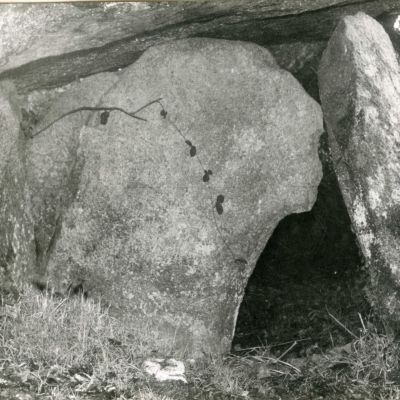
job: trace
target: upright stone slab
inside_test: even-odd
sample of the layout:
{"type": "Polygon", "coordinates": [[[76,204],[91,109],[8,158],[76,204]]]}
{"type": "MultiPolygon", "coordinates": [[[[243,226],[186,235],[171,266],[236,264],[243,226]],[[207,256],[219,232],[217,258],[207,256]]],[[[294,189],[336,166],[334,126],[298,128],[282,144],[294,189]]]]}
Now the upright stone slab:
{"type": "Polygon", "coordinates": [[[158,98],[162,98],[137,114],[148,121],[138,121],[120,112],[113,112],[109,115],[97,113],[80,134],[80,151],[84,160],[76,197],[64,217],[60,234],[50,258],[47,276],[52,287],[61,292],[83,290],[90,296],[101,297],[117,314],[143,328],[145,338],[151,331],[169,341],[171,346],[194,355],[212,351],[219,353],[229,350],[238,311],[247,280],[276,224],[287,214],[309,210],[315,201],[321,170],[317,152],[322,123],[320,107],[290,74],[280,69],[267,50],[249,43],[202,39],[189,39],[151,48],[138,61],[123,72],[119,80],[102,98],[102,105],[118,107],[131,112],[158,98]]]}
{"type": "Polygon", "coordinates": [[[372,304],[386,316],[390,321],[398,323],[400,319],[400,145],[400,70],[393,47],[388,36],[380,24],[363,13],[346,17],[339,23],[331,38],[323,56],[319,71],[320,94],[335,165],[342,192],[364,255],[371,279],[371,285],[369,293],[372,304]]]}
{"type": "Polygon", "coordinates": [[[32,268],[34,261],[33,228],[30,210],[30,204],[29,193],[26,181],[25,152],[26,140],[20,129],[21,116],[17,103],[13,87],[7,83],[3,83],[0,87],[0,289],[8,289],[15,286],[19,286],[27,282],[32,273],[32,268]]]}

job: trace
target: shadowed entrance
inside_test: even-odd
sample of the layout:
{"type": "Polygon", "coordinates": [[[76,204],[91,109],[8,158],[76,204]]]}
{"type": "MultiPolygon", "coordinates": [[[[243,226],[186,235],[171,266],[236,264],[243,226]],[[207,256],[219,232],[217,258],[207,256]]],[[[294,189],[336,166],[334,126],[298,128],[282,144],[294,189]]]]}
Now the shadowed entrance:
{"type": "Polygon", "coordinates": [[[321,141],[320,155],[324,166],[324,176],[319,187],[316,203],[310,212],[290,215],[280,222],[267,244],[249,280],[239,313],[233,345],[235,349],[249,348],[266,344],[287,349],[287,343],[297,342],[296,348],[300,351],[314,344],[322,348],[343,344],[349,341],[349,335],[336,319],[357,334],[360,327],[359,312],[363,317],[370,312],[363,289],[366,283],[366,275],[363,270],[363,262],[347,211],[342,198],[336,177],[329,162],[325,135],[321,141]]]}

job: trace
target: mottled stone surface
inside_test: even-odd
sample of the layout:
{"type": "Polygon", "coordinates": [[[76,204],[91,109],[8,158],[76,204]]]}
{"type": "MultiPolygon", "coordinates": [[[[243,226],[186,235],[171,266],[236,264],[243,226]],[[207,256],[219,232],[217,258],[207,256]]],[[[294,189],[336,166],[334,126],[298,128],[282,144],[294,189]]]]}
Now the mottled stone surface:
{"type": "Polygon", "coordinates": [[[67,3],[49,4],[0,4],[0,79],[13,79],[21,93],[40,88],[60,86],[83,76],[127,66],[133,62],[149,47],[172,40],[196,36],[250,41],[265,46],[296,42],[324,41],[328,39],[340,17],[362,10],[373,16],[400,9],[399,0],[381,0],[358,2],[350,0],[283,0],[278,2],[271,0],[207,0],[202,2],[190,1],[137,3],[133,2],[86,4],[67,3]]]}
{"type": "Polygon", "coordinates": [[[392,45],[382,26],[362,12],[356,15],[344,18],[335,31],[323,56],[319,72],[320,90],[324,115],[330,139],[336,171],[344,198],[369,269],[371,284],[369,293],[372,304],[392,321],[398,322],[400,318],[400,205],[400,161],[399,157],[400,141],[400,71],[392,45]]]}
{"type": "MultiPolygon", "coordinates": [[[[290,74],[280,69],[268,51],[254,44],[204,39],[190,39],[154,47],[146,52],[137,63],[126,69],[101,98],[101,105],[116,106],[132,111],[161,96],[167,118],[160,114],[161,108],[157,102],[139,113],[147,122],[135,120],[121,113],[112,112],[105,126],[100,123],[98,113],[80,130],[78,149],[83,161],[76,195],[64,216],[61,229],[44,276],[57,291],[63,292],[80,288],[90,296],[101,297],[117,313],[143,327],[154,325],[158,334],[170,339],[174,347],[198,355],[203,351],[223,352],[229,350],[238,310],[248,277],[275,226],[284,215],[311,209],[322,173],[318,155],[318,140],[322,130],[321,110],[290,74]],[[212,170],[207,182],[203,182],[204,170],[212,170]]],[[[48,171],[57,160],[49,157],[48,171]]],[[[55,135],[51,128],[45,135],[55,135]]]]}
{"type": "MultiPolygon", "coordinates": [[[[34,281],[42,286],[46,284],[44,277],[49,256],[54,246],[60,231],[64,212],[74,198],[78,189],[80,176],[84,161],[80,151],[80,128],[90,119],[90,114],[87,110],[67,116],[57,123],[50,129],[28,141],[27,150],[27,178],[30,188],[36,252],[34,281]]],[[[119,79],[115,73],[105,73],[96,75],[61,89],[52,94],[46,93],[42,98],[50,97],[48,101],[28,99],[30,106],[37,115],[39,122],[34,126],[33,134],[63,114],[73,109],[87,105],[96,106],[100,98],[107,90],[113,84],[119,79]]]]}
{"type": "Polygon", "coordinates": [[[29,193],[26,182],[25,151],[26,140],[20,129],[21,116],[15,96],[14,88],[10,84],[3,83],[0,87],[0,206],[0,283],[2,288],[15,284],[20,285],[31,272],[31,266],[34,261],[33,230],[30,209],[29,193]]]}

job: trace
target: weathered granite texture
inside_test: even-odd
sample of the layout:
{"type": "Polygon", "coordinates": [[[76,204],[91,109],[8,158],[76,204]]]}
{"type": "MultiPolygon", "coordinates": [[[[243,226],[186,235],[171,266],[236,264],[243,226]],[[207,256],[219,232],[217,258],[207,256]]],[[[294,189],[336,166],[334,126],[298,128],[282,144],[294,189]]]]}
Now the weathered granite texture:
{"type": "Polygon", "coordinates": [[[62,210],[62,221],[41,278],[59,292],[82,290],[90,296],[102,298],[117,314],[134,319],[138,325],[152,325],[157,333],[173,341],[176,347],[198,356],[202,351],[219,353],[229,350],[238,310],[248,277],[276,224],[284,215],[311,209],[322,173],[318,154],[318,140],[323,128],[320,108],[289,73],[280,69],[268,51],[254,44],[206,39],[188,39],[150,48],[135,64],[118,74],[92,76],[90,86],[85,79],[71,94],[61,96],[51,113],[52,117],[87,103],[91,105],[115,106],[132,111],[159,97],[166,113],[157,102],[137,114],[148,121],[136,120],[116,111],[106,117],[97,111],[87,122],[78,114],[67,116],[32,140],[46,157],[46,163],[37,163],[35,169],[45,169],[44,179],[32,180],[33,188],[47,182],[36,196],[46,196],[46,202],[53,206],[42,208],[40,224],[43,234],[39,241],[45,249],[52,239],[43,221],[47,220],[56,232],[56,210],[62,210]],[[75,193],[69,201],[65,193],[75,193]],[[46,195],[54,190],[58,196],[46,195]]]}
{"type": "Polygon", "coordinates": [[[400,11],[399,0],[380,0],[355,2],[351,0],[316,0],[312,1],[294,0],[275,1],[271,0],[231,0],[225,1],[210,0],[199,2],[190,1],[142,3],[109,3],[87,4],[83,3],[33,4],[0,4],[0,11],[0,79],[13,79],[21,92],[39,88],[60,86],[80,77],[104,71],[114,70],[132,64],[148,47],[172,40],[197,36],[249,41],[266,46],[298,42],[303,43],[327,40],[341,16],[362,10],[374,17],[395,10],[400,11]]]}
{"type": "Polygon", "coordinates": [[[0,281],[3,288],[19,284],[29,279],[35,259],[33,239],[33,227],[31,215],[30,199],[26,176],[26,141],[20,128],[21,114],[17,104],[15,90],[11,84],[3,83],[0,87],[0,208],[0,281]]]}
{"type": "Polygon", "coordinates": [[[369,293],[372,304],[385,317],[398,325],[400,314],[400,218],[400,152],[400,70],[393,47],[388,36],[380,24],[362,12],[354,16],[345,17],[340,23],[334,33],[323,56],[319,72],[319,80],[322,105],[333,154],[333,160],[344,198],[356,233],[366,260],[371,282],[369,293]]]}

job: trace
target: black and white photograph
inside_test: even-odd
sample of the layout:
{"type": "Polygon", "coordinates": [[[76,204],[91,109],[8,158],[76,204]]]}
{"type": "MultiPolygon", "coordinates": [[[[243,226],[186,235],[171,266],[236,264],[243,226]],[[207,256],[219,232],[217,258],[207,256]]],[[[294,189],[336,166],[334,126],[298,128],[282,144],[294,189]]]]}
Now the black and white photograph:
{"type": "Polygon", "coordinates": [[[400,400],[400,0],[253,0],[95,1],[0,1],[0,400],[400,400]]]}

